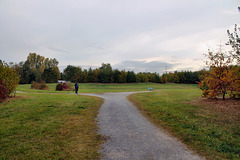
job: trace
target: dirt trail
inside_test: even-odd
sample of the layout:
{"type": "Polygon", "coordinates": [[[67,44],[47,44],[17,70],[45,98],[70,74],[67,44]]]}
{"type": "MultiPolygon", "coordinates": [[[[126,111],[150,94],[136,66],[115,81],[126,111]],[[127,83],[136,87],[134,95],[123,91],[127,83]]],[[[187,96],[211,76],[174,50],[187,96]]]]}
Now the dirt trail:
{"type": "Polygon", "coordinates": [[[102,145],[102,149],[100,151],[104,160],[118,160],[122,159],[135,160],[148,160],[152,159],[157,160],[198,160],[202,159],[198,155],[194,155],[186,146],[164,132],[159,128],[150,123],[146,118],[142,116],[138,110],[128,101],[126,97],[134,92],[123,92],[119,93],[106,93],[101,95],[87,94],[101,97],[105,99],[104,103],[100,109],[99,114],[97,119],[100,129],[99,133],[107,138],[106,142],[102,145]]]}

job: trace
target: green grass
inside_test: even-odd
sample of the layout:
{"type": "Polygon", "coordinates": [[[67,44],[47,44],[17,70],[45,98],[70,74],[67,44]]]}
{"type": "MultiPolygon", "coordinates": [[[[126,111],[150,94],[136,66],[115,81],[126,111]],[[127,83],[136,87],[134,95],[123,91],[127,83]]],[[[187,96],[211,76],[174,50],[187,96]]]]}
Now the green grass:
{"type": "MultiPolygon", "coordinates": [[[[94,118],[96,117],[99,108],[102,103],[101,99],[85,96],[79,96],[73,95],[74,91],[55,91],[56,84],[48,84],[51,90],[40,90],[30,89],[30,85],[20,85],[16,90],[29,93],[17,93],[19,97],[8,102],[0,103],[0,159],[99,159],[98,149],[101,142],[100,136],[96,134],[97,129],[94,118]]],[[[156,124],[167,129],[172,134],[177,137],[198,153],[209,159],[239,159],[240,149],[240,118],[239,114],[234,113],[229,110],[229,112],[218,111],[214,107],[197,103],[193,104],[192,102],[200,97],[201,92],[196,85],[178,84],[163,84],[147,83],[125,84],[80,84],[79,93],[95,93],[147,91],[150,86],[155,91],[131,95],[130,99],[135,102],[141,111],[156,124]]]]}
{"type": "Polygon", "coordinates": [[[97,134],[97,130],[95,122],[95,118],[102,103],[102,99],[86,96],[50,94],[18,94],[19,97],[7,102],[0,103],[0,159],[98,159],[99,157],[98,149],[101,142],[101,137],[97,134]]]}
{"type": "Polygon", "coordinates": [[[172,134],[180,139],[198,153],[204,156],[208,159],[240,159],[240,115],[234,115],[231,113],[225,113],[221,111],[214,110],[212,106],[205,106],[198,104],[192,104],[192,100],[199,98],[201,94],[200,90],[192,86],[183,86],[173,85],[172,88],[164,88],[156,92],[150,92],[131,95],[129,98],[134,102],[143,113],[147,117],[153,121],[156,124],[167,129],[172,134]]]}
{"type": "MultiPolygon", "coordinates": [[[[98,84],[84,83],[80,83],[79,86],[79,93],[97,93],[116,92],[126,92],[143,91],[147,91],[149,86],[153,88],[153,90],[166,89],[170,89],[175,87],[180,88],[184,88],[194,87],[197,85],[173,84],[164,84],[150,83],[146,83],[120,84],[98,84]]],[[[47,93],[73,93],[73,91],[55,91],[55,90],[57,83],[52,83],[50,84],[46,84],[49,86],[50,90],[42,90],[30,89],[31,85],[29,84],[23,85],[19,85],[17,89],[17,91],[28,92],[47,93]]],[[[74,85],[72,82],[72,86],[74,86],[74,85]]]]}

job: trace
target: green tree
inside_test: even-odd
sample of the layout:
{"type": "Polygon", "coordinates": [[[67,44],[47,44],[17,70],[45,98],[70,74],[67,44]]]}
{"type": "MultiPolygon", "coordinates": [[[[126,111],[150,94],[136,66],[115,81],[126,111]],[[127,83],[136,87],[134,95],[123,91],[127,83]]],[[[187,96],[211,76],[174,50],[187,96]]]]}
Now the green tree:
{"type": "Polygon", "coordinates": [[[120,83],[120,82],[119,78],[121,73],[118,69],[114,69],[113,72],[114,83],[120,83]]]}
{"type": "Polygon", "coordinates": [[[139,72],[137,75],[137,82],[144,82],[145,83],[149,82],[149,81],[148,77],[146,73],[139,72]]]}
{"type": "MultiPolygon", "coordinates": [[[[20,82],[20,84],[26,84],[31,83],[30,76],[31,75],[33,71],[30,69],[30,65],[29,61],[25,61],[25,62],[22,67],[21,77],[20,82]]],[[[35,77],[34,80],[35,82],[35,77]]]]}
{"type": "MultiPolygon", "coordinates": [[[[42,75],[45,69],[47,69],[47,72],[51,70],[51,72],[55,72],[54,75],[58,75],[57,76],[59,80],[61,76],[58,66],[59,62],[54,58],[46,58],[43,56],[39,55],[35,53],[30,53],[27,58],[27,60],[30,66],[32,73],[30,74],[32,78],[29,79],[35,79],[35,81],[41,82],[42,80],[42,75]]],[[[46,73],[44,78],[46,79],[46,73]]],[[[53,80],[47,79],[51,81],[53,80]]],[[[31,80],[30,81],[31,83],[31,80]]]]}
{"type": "Polygon", "coordinates": [[[28,60],[30,64],[30,68],[34,71],[38,70],[37,71],[41,74],[43,73],[45,67],[44,64],[45,57],[42,56],[35,53],[30,53],[28,57],[27,58],[27,62],[28,60]]]}
{"type": "Polygon", "coordinates": [[[93,73],[94,77],[93,82],[96,83],[99,81],[98,78],[99,72],[99,68],[98,70],[97,68],[93,70],[93,73]]]}
{"type": "Polygon", "coordinates": [[[88,83],[88,73],[87,69],[84,69],[82,74],[83,76],[83,83],[88,83]]]}
{"type": "Polygon", "coordinates": [[[42,79],[47,83],[57,83],[59,78],[59,74],[55,71],[54,72],[54,68],[52,67],[44,69],[44,71],[42,75],[42,79]]]}
{"type": "Polygon", "coordinates": [[[109,63],[107,64],[102,63],[102,65],[99,69],[99,76],[98,74],[99,78],[99,81],[103,83],[112,83],[114,81],[112,72],[112,68],[110,64],[109,63]]]}
{"type": "Polygon", "coordinates": [[[135,83],[137,81],[136,78],[136,74],[132,71],[128,71],[127,74],[127,83],[135,83]]]}
{"type": "Polygon", "coordinates": [[[127,72],[124,70],[123,69],[120,73],[119,78],[119,83],[126,83],[127,81],[127,72]]]}
{"type": "Polygon", "coordinates": [[[91,67],[90,67],[87,73],[88,77],[88,82],[90,83],[95,82],[94,77],[94,73],[91,67]]]}
{"type": "Polygon", "coordinates": [[[77,71],[78,71],[77,67],[70,65],[69,65],[64,69],[63,73],[65,78],[65,80],[69,81],[73,81],[72,82],[77,80],[79,78],[75,77],[77,76],[77,71]]]}

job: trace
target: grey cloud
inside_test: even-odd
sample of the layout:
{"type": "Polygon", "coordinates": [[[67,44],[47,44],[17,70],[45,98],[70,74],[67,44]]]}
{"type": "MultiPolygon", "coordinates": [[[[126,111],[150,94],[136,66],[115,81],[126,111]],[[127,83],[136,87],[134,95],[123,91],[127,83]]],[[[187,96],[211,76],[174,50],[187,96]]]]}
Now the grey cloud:
{"type": "MultiPolygon", "coordinates": [[[[61,65],[73,64],[74,65],[95,65],[103,62],[118,63],[122,62],[118,67],[128,66],[128,69],[134,68],[140,71],[153,71],[164,70],[164,67],[158,67],[168,65],[169,68],[173,67],[166,62],[158,62],[132,61],[138,59],[146,59],[149,57],[157,57],[161,53],[166,56],[171,56],[178,55],[178,52],[164,50],[158,45],[162,42],[176,38],[199,33],[209,33],[212,29],[225,28],[236,23],[239,18],[237,10],[235,15],[223,15],[223,10],[232,10],[238,6],[237,2],[221,0],[216,1],[202,0],[201,1],[177,0],[162,1],[156,0],[123,0],[119,1],[105,0],[92,0],[88,1],[84,0],[50,0],[52,1],[44,0],[0,0],[0,58],[8,62],[12,61],[16,62],[25,60],[29,52],[35,52],[44,56],[57,58],[61,65]],[[139,39],[147,40],[150,36],[150,41],[139,41],[139,39]],[[147,37],[138,35],[145,35],[146,32],[147,37]]],[[[195,58],[194,51],[191,47],[187,48],[180,56],[195,58]]],[[[204,34],[199,34],[195,43],[199,43],[210,38],[204,34]]],[[[172,43],[170,47],[176,46],[172,43]]],[[[186,44],[190,46],[193,44],[186,44]]]]}
{"type": "Polygon", "coordinates": [[[140,72],[153,72],[162,73],[167,71],[167,69],[171,69],[175,66],[174,65],[166,62],[156,61],[149,62],[143,61],[124,61],[120,63],[112,66],[114,67],[112,68],[118,68],[116,69],[122,70],[124,69],[128,71],[133,71],[137,73],[140,72]]]}

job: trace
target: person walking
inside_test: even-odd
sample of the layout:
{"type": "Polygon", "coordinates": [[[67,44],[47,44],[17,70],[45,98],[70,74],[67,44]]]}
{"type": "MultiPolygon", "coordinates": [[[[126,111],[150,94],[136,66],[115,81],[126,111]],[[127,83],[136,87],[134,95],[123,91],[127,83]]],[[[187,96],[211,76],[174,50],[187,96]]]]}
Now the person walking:
{"type": "Polygon", "coordinates": [[[74,86],[75,86],[75,93],[78,94],[78,89],[79,87],[77,81],[74,86]]]}

